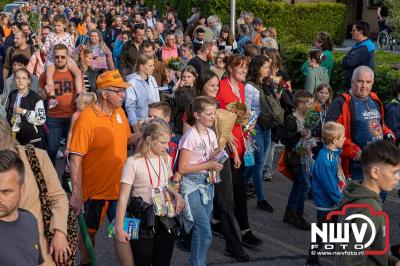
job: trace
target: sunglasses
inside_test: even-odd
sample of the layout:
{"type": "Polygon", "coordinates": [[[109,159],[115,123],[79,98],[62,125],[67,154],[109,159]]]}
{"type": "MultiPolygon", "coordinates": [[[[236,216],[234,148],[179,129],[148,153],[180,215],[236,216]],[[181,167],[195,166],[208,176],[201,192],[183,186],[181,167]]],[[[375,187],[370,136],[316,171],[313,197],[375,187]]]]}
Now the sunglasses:
{"type": "Polygon", "coordinates": [[[55,59],[66,59],[66,56],[57,56],[56,54],[55,59]]]}

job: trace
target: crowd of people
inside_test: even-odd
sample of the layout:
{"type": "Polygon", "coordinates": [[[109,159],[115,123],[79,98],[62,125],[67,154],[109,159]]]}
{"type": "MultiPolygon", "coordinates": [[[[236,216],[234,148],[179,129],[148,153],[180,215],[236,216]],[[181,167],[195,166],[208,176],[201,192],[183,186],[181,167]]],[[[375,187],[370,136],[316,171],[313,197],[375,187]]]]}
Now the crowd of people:
{"type": "MultiPolygon", "coordinates": [[[[89,236],[89,245],[81,238],[79,247],[80,265],[90,265],[97,232],[106,214],[111,225],[109,235],[115,234],[115,253],[122,265],[170,265],[176,243],[190,254],[189,265],[205,265],[213,233],[222,234],[226,245],[224,254],[242,262],[251,260],[245,249],[263,245],[263,240],[251,230],[247,199],[255,193],[257,210],[271,214],[274,210],[264,189],[264,181],[272,181],[276,168],[293,181],[282,221],[300,230],[310,230],[311,226],[304,216],[305,200],[310,196],[316,208],[318,226],[327,221],[328,212],[341,209],[346,203],[368,203],[381,210],[383,201],[400,179],[400,151],[397,146],[400,139],[400,81],[394,89],[394,99],[385,106],[373,91],[375,45],[369,38],[369,25],[361,21],[354,24],[352,34],[356,44],[343,59],[345,92],[334,99],[335,93],[329,85],[333,67],[333,45],[329,32],[318,32],[308,58],[300,68],[304,76],[304,87],[294,88],[282,62],[276,29],[250,12],[242,12],[237,22],[237,35],[215,15],[206,17],[194,6],[190,18],[182,22],[172,6],[167,6],[164,14],[140,1],[44,1],[29,1],[9,16],[2,14],[0,28],[3,71],[0,98],[0,230],[0,265],[73,265],[78,247],[76,217],[82,217],[89,236]],[[274,164],[275,146],[283,144],[278,165],[274,164]],[[65,162],[65,169],[59,179],[55,166],[65,162]]],[[[340,256],[338,265],[366,264],[393,265],[399,260],[389,253],[379,256],[340,256]]],[[[306,265],[320,265],[317,254],[311,250],[306,265]]],[[[375,237],[375,245],[383,245],[384,238],[375,237]]]]}

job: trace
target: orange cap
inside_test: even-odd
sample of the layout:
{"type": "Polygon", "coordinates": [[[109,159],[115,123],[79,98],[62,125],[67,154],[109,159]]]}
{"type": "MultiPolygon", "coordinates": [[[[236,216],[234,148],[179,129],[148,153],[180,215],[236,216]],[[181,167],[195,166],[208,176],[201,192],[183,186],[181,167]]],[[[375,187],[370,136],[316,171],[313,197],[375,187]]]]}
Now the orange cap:
{"type": "Polygon", "coordinates": [[[112,70],[110,71],[106,71],[97,77],[96,84],[97,89],[103,89],[109,87],[114,87],[127,89],[130,85],[130,84],[124,81],[121,75],[118,70],[112,70]]]}

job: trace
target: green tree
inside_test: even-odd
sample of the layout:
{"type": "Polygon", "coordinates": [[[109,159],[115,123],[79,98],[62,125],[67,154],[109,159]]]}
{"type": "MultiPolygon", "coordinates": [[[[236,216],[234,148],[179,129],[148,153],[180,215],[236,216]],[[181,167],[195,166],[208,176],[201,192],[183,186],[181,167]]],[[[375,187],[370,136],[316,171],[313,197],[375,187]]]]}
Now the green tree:
{"type": "Polygon", "coordinates": [[[397,39],[400,39],[400,1],[398,0],[384,0],[384,3],[388,9],[391,22],[395,30],[394,32],[397,39]]]}

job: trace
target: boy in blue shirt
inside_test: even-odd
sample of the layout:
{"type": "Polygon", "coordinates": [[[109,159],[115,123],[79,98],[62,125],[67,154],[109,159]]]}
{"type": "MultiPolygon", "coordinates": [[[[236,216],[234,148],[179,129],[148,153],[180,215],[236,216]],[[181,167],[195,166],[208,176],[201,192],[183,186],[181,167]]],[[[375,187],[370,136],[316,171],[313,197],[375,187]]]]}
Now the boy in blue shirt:
{"type": "MultiPolygon", "coordinates": [[[[324,146],[319,153],[317,158],[313,166],[312,191],[313,199],[313,203],[317,211],[317,226],[320,228],[325,221],[326,223],[326,216],[332,211],[336,210],[342,197],[342,191],[345,185],[345,177],[340,164],[340,157],[345,139],[345,130],[343,126],[335,122],[328,122],[322,126],[322,139],[324,143],[324,146]]],[[[319,265],[318,256],[315,254],[320,250],[313,249],[314,253],[311,256],[311,249],[306,265],[319,265]]],[[[318,245],[322,239],[317,238],[318,245]]]]}

